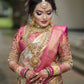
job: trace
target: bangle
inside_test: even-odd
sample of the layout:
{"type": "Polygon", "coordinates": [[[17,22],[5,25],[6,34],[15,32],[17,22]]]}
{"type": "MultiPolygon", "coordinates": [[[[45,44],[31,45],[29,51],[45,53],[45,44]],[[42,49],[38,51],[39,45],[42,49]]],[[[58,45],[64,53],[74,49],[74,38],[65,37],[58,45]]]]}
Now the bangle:
{"type": "Polygon", "coordinates": [[[49,72],[48,68],[45,68],[48,73],[48,78],[50,76],[50,72],[49,72]]]}
{"type": "Polygon", "coordinates": [[[52,75],[57,75],[61,74],[61,67],[60,69],[59,65],[53,65],[52,67],[54,70],[54,74],[52,75]]]}
{"type": "Polygon", "coordinates": [[[52,75],[52,71],[50,67],[47,67],[48,71],[49,69],[50,75],[51,76],[52,75]]]}
{"type": "Polygon", "coordinates": [[[50,67],[52,71],[52,76],[54,74],[54,70],[52,66],[50,66],[50,67]]]}
{"type": "Polygon", "coordinates": [[[29,68],[25,71],[24,76],[25,78],[26,76],[26,74],[29,69],[29,68]]]}
{"type": "Polygon", "coordinates": [[[17,75],[21,76],[21,74],[20,73],[23,68],[24,67],[22,67],[18,65],[16,68],[15,73],[16,71],[17,75]]]}
{"type": "Polygon", "coordinates": [[[61,74],[62,72],[62,68],[59,64],[60,72],[61,74]]]}
{"type": "Polygon", "coordinates": [[[25,68],[24,68],[20,71],[21,77],[24,77],[24,74],[27,69],[25,68]]]}

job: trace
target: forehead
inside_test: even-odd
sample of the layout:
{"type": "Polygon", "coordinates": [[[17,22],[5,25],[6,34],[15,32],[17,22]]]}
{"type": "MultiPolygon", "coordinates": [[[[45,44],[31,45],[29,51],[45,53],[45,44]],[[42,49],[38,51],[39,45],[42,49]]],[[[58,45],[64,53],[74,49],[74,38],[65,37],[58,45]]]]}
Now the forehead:
{"type": "Polygon", "coordinates": [[[46,10],[45,11],[52,9],[51,5],[48,1],[47,4],[47,6],[44,10],[41,6],[41,3],[43,2],[41,2],[37,4],[34,10],[34,11],[38,10],[42,11],[46,10]]]}

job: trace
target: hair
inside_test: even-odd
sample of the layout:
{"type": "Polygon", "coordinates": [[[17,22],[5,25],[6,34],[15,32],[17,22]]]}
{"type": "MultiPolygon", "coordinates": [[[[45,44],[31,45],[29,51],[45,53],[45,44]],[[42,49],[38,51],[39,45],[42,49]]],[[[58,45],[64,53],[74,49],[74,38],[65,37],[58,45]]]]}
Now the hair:
{"type": "MultiPolygon", "coordinates": [[[[21,25],[23,26],[27,24],[30,24],[31,20],[31,17],[36,6],[38,4],[43,1],[41,0],[27,0],[26,5],[25,3],[26,9],[24,10],[28,13],[25,13],[25,19],[23,24],[21,25]],[[27,18],[26,19],[26,17],[27,17],[27,18]]],[[[48,2],[49,2],[54,12],[56,13],[57,8],[56,7],[55,0],[44,0],[48,2]]]]}
{"type": "MultiPolygon", "coordinates": [[[[42,0],[29,0],[28,4],[27,5],[27,11],[28,15],[32,15],[35,8],[38,3],[42,2],[42,0]]],[[[56,12],[57,7],[56,9],[56,7],[55,0],[44,0],[50,3],[53,10],[54,11],[56,12]]]]}

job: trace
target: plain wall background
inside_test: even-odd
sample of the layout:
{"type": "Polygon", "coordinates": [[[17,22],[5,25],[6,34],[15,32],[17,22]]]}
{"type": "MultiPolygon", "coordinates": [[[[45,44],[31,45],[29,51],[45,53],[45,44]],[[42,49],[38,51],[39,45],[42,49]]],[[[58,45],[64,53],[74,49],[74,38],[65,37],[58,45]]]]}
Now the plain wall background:
{"type": "Polygon", "coordinates": [[[77,29],[84,29],[84,0],[54,0],[56,1],[57,9],[57,14],[55,15],[53,15],[54,21],[55,24],[60,25],[64,25],[68,26],[68,28],[72,29],[70,28],[77,29]]]}

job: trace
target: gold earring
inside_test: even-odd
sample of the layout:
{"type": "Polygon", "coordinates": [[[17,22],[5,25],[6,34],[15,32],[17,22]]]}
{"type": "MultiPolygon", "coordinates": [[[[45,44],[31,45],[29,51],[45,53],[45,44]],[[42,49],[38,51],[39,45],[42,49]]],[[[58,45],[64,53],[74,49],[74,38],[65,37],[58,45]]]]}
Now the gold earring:
{"type": "Polygon", "coordinates": [[[51,26],[53,24],[53,20],[51,20],[50,23],[51,26]]]}
{"type": "Polygon", "coordinates": [[[30,24],[30,26],[34,26],[35,24],[33,16],[31,18],[32,20],[30,24]]]}

